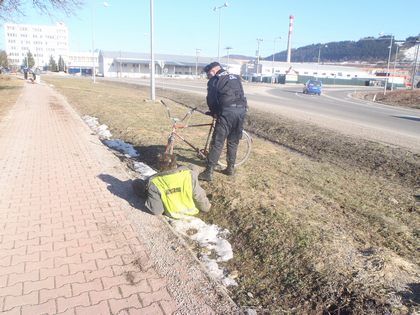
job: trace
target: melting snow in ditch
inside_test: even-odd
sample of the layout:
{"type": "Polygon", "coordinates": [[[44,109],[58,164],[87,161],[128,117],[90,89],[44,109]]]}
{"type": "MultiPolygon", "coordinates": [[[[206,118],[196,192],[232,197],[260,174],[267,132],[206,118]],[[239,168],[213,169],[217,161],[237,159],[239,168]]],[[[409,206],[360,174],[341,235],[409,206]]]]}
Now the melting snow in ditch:
{"type": "MultiPolygon", "coordinates": [[[[220,281],[226,286],[237,285],[236,281],[226,273],[223,267],[219,267],[219,263],[228,261],[233,258],[233,253],[231,245],[225,238],[229,235],[229,231],[221,228],[215,225],[209,225],[200,219],[195,217],[179,220],[175,220],[168,218],[169,222],[177,232],[197,242],[201,248],[200,259],[206,267],[209,273],[215,278],[220,281]]],[[[87,125],[91,128],[107,146],[124,154],[128,158],[138,157],[139,153],[135,150],[133,146],[119,139],[111,139],[112,135],[107,126],[99,123],[98,118],[85,115],[83,119],[87,125]]],[[[141,162],[133,161],[135,171],[139,174],[139,178],[146,179],[157,172],[149,166],[141,162]]]]}

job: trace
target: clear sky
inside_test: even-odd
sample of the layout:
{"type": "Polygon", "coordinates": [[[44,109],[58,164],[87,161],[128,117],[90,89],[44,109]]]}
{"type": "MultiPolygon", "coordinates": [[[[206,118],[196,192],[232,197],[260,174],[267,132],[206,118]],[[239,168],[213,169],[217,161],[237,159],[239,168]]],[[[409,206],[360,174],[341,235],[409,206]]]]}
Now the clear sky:
{"type": "MultiPolygon", "coordinates": [[[[264,39],[260,44],[260,55],[264,57],[272,54],[274,50],[274,38],[281,36],[281,40],[276,40],[276,52],[286,50],[290,14],[295,17],[292,47],[296,48],[307,45],[334,41],[351,40],[356,41],[363,37],[372,36],[377,37],[379,33],[394,34],[397,40],[420,34],[420,1],[362,0],[345,1],[339,0],[230,0],[225,8],[221,9],[221,32],[220,55],[226,55],[225,47],[231,46],[230,54],[238,54],[255,56],[257,48],[257,38],[264,39]]],[[[102,1],[87,0],[86,5],[76,12],[74,16],[68,17],[60,13],[53,17],[43,16],[33,9],[27,8],[25,18],[17,18],[10,22],[34,24],[53,24],[57,21],[64,21],[69,28],[70,40],[70,51],[87,51],[92,49],[92,24],[95,28],[95,48],[105,50],[140,52],[149,52],[149,37],[150,27],[149,0],[108,0],[109,7],[104,7],[102,1]],[[92,11],[94,18],[92,23],[92,11]]],[[[219,30],[219,13],[212,8],[223,5],[224,0],[154,0],[155,40],[155,53],[195,55],[198,47],[202,56],[217,57],[219,30]]],[[[0,37],[0,48],[4,48],[4,30],[0,37]]]]}

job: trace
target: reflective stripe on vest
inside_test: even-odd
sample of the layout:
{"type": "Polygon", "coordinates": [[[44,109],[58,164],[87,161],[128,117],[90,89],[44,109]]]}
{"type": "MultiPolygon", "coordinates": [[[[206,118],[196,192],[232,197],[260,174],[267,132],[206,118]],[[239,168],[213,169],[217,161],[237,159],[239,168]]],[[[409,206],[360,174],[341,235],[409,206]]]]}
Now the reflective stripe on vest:
{"type": "Polygon", "coordinates": [[[192,175],[189,170],[183,170],[178,172],[166,175],[161,175],[154,177],[151,181],[157,188],[160,193],[162,202],[165,209],[172,218],[180,218],[186,215],[196,215],[199,211],[196,207],[193,200],[192,175]]]}

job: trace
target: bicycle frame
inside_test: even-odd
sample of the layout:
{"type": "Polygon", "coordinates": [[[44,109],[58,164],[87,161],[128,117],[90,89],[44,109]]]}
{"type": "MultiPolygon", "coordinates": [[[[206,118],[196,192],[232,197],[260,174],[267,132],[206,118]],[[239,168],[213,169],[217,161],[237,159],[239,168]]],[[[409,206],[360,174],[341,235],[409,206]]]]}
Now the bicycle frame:
{"type": "Polygon", "coordinates": [[[189,120],[196,108],[193,108],[185,115],[183,119],[179,121],[178,119],[171,117],[168,108],[168,114],[173,122],[172,126],[172,130],[168,139],[167,145],[165,149],[165,153],[169,154],[173,154],[175,138],[177,138],[184,142],[196,152],[199,158],[204,159],[206,158],[208,152],[208,148],[210,144],[210,141],[215,124],[215,119],[214,117],[212,123],[196,124],[188,125],[189,120]],[[202,127],[206,126],[210,126],[209,131],[207,136],[205,145],[203,149],[197,147],[187,140],[181,135],[177,132],[179,130],[187,128],[202,127]]]}
{"type": "MultiPolygon", "coordinates": [[[[199,124],[195,124],[189,125],[189,121],[193,113],[197,108],[193,108],[188,111],[182,119],[179,119],[171,116],[169,108],[163,101],[160,102],[166,107],[169,117],[173,123],[172,126],[172,130],[168,138],[167,144],[165,148],[165,154],[173,154],[174,150],[175,140],[177,138],[181,140],[196,152],[198,157],[203,160],[207,158],[209,148],[211,144],[211,138],[216,124],[216,120],[213,116],[213,121],[210,123],[199,124]],[[178,132],[179,130],[187,128],[200,127],[206,127],[206,126],[210,127],[205,144],[203,150],[197,147],[182,136],[178,132]]],[[[251,151],[252,139],[249,135],[244,129],[242,135],[241,144],[238,148],[243,148],[242,150],[238,150],[238,153],[241,152],[237,157],[235,165],[236,166],[242,165],[247,160],[249,156],[251,151]]],[[[218,164],[222,167],[226,167],[227,164],[225,164],[219,159],[218,164]]],[[[224,156],[226,159],[227,150],[223,150],[220,157],[224,156]]]]}

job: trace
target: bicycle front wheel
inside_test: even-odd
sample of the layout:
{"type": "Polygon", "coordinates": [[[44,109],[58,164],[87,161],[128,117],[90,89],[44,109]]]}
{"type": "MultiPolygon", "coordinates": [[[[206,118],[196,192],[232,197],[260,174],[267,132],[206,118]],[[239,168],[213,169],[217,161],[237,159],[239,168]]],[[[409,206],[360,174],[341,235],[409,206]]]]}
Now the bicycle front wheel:
{"type": "MultiPolygon", "coordinates": [[[[239,141],[236,160],[235,165],[235,167],[239,166],[245,163],[249,157],[250,155],[252,143],[252,139],[250,135],[245,131],[243,131],[241,140],[239,141]]],[[[227,167],[227,155],[226,142],[225,144],[220,157],[218,164],[223,167],[227,167]]]]}

